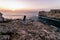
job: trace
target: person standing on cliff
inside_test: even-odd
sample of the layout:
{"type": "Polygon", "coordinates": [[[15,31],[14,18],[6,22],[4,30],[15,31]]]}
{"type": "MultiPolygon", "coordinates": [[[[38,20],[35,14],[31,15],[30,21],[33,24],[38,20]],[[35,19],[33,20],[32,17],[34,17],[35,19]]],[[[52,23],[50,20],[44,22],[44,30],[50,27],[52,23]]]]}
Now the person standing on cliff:
{"type": "Polygon", "coordinates": [[[29,23],[28,22],[26,18],[26,15],[24,15],[22,23],[25,24],[29,23]]]}
{"type": "Polygon", "coordinates": [[[26,21],[26,16],[24,15],[23,21],[26,21]]]}

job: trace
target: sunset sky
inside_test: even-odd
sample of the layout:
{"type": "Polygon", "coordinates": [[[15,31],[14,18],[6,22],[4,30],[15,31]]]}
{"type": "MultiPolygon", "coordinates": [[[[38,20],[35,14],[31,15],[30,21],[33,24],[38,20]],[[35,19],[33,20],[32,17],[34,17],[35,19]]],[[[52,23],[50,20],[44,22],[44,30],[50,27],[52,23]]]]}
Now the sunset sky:
{"type": "Polygon", "coordinates": [[[60,8],[60,0],[0,0],[0,9],[8,9],[12,10],[16,10],[20,9],[18,10],[27,9],[46,9],[44,8],[48,9],[55,8],[60,8]]]}

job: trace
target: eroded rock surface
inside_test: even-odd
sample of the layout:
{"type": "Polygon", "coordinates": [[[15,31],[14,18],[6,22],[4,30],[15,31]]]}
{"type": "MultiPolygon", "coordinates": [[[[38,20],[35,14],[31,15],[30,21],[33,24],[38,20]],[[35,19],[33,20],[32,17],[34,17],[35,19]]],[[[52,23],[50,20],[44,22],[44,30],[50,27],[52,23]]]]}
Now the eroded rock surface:
{"type": "Polygon", "coordinates": [[[8,23],[0,23],[0,40],[60,40],[60,31],[56,31],[59,30],[57,28],[53,26],[49,26],[40,22],[30,22],[32,21],[28,22],[29,23],[24,25],[21,21],[22,20],[15,20],[13,21],[12,21],[8,23]]]}

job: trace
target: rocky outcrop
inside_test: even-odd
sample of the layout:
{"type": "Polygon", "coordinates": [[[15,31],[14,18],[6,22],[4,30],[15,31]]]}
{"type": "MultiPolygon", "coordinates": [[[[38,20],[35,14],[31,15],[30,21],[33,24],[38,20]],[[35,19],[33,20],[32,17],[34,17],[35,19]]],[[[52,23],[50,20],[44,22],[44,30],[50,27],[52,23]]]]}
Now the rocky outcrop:
{"type": "Polygon", "coordinates": [[[60,9],[52,9],[49,11],[39,11],[39,16],[43,16],[56,19],[60,19],[60,9]]]}
{"type": "Polygon", "coordinates": [[[53,26],[49,26],[40,22],[33,21],[29,20],[28,23],[29,24],[23,24],[21,21],[23,20],[13,20],[13,21],[6,23],[0,23],[0,40],[60,40],[60,32],[57,28],[53,26]]]}

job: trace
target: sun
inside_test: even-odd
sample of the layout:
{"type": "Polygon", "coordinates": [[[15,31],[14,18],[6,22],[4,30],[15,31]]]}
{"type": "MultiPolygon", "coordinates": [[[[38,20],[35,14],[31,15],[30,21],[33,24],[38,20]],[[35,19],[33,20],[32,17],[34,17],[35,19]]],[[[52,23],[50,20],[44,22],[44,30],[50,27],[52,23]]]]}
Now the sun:
{"type": "Polygon", "coordinates": [[[12,2],[4,2],[4,3],[0,5],[0,7],[8,9],[13,10],[13,11],[17,9],[22,9],[26,8],[25,4],[21,2],[16,2],[10,1],[12,2]]]}

